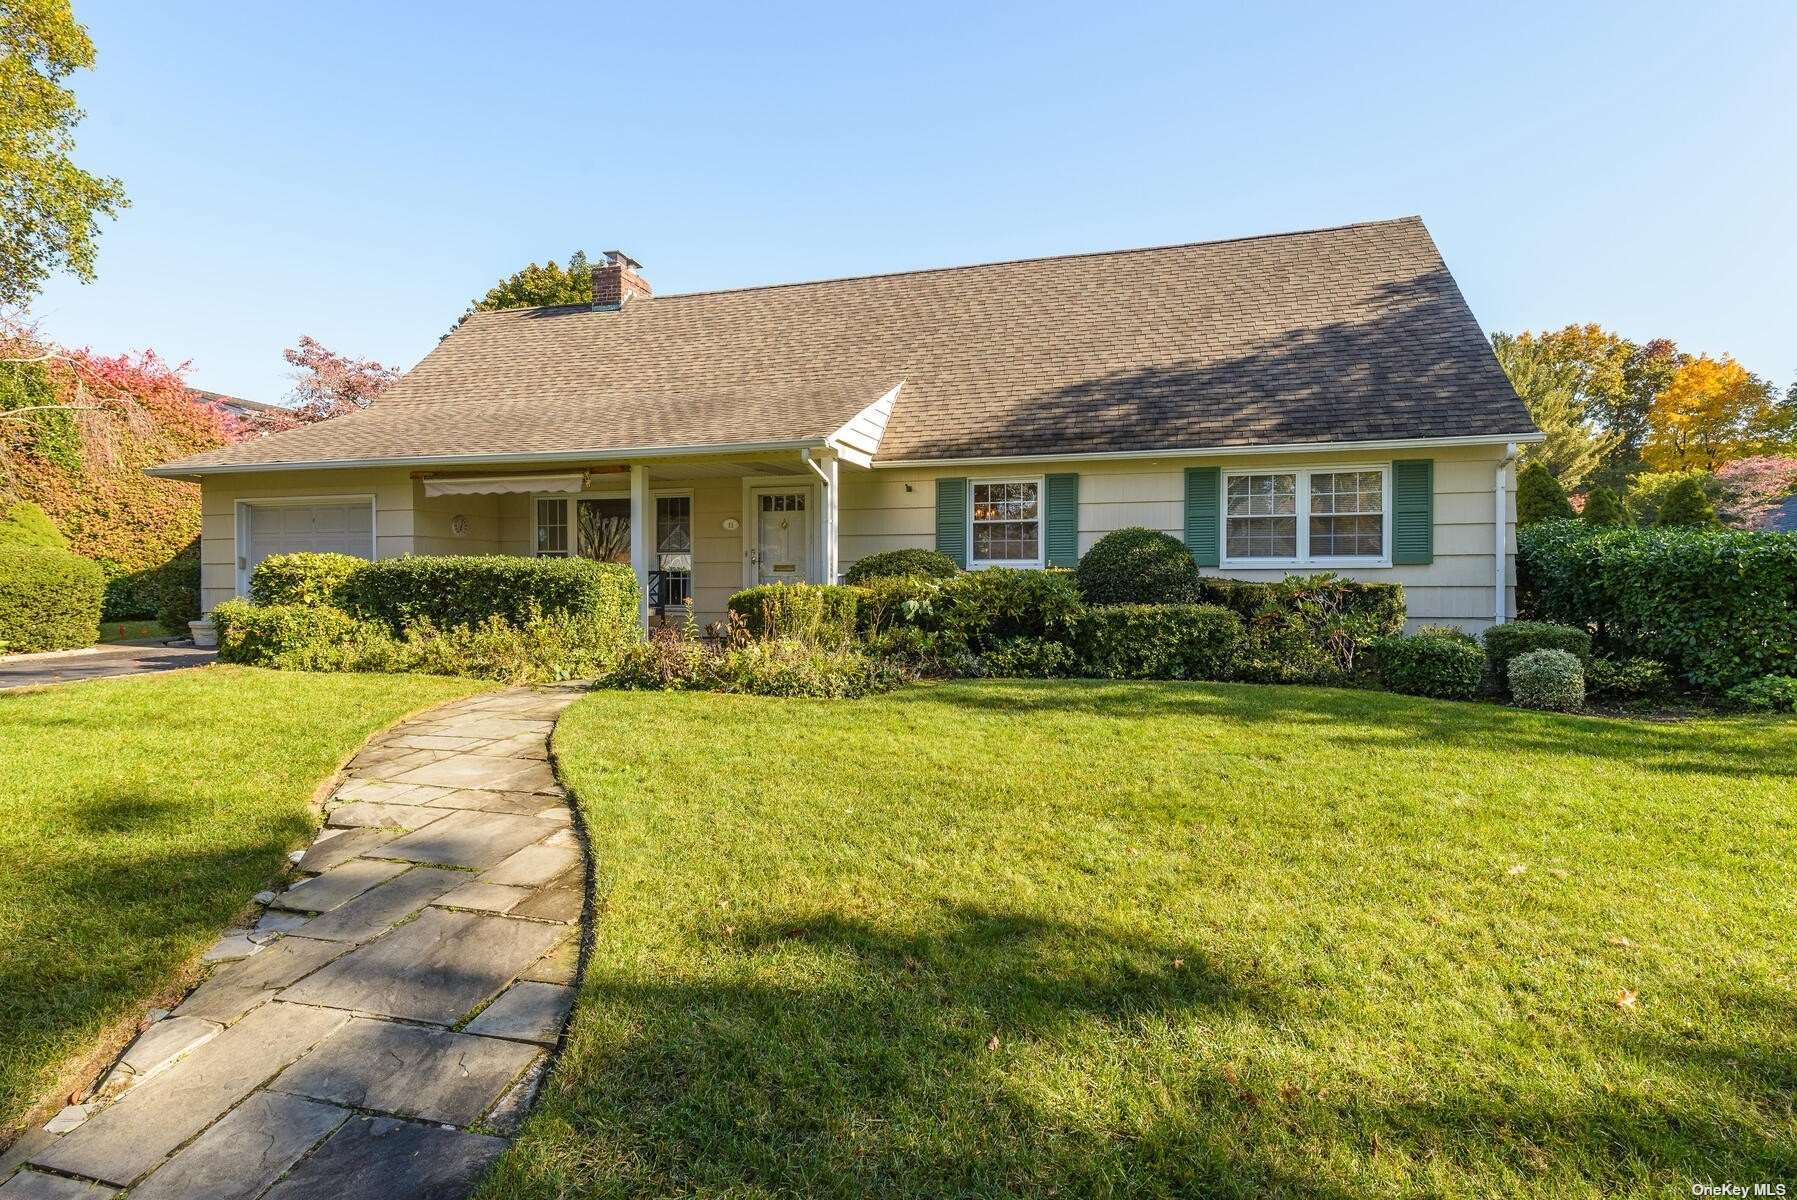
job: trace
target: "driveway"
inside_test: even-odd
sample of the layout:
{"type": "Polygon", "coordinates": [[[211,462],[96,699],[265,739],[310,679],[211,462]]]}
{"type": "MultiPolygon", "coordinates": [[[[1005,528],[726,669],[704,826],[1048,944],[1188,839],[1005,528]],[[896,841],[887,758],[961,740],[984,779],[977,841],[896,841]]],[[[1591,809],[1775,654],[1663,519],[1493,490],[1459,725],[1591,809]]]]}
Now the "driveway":
{"type": "Polygon", "coordinates": [[[196,649],[189,646],[143,645],[111,645],[82,650],[0,657],[0,689],[65,682],[111,676],[137,674],[199,666],[216,660],[216,651],[196,649]]]}

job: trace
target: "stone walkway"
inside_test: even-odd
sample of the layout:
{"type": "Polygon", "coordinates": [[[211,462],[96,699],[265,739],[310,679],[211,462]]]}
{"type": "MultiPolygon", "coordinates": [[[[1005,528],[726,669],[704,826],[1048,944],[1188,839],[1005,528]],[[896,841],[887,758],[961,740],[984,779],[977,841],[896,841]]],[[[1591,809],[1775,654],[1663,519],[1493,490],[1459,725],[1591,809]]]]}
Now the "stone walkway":
{"type": "Polygon", "coordinates": [[[386,733],[356,758],[327,806],[327,823],[284,890],[256,898],[266,906],[255,927],[228,934],[207,956],[221,965],[171,1013],[147,1026],[88,1104],[69,1107],[7,1158],[30,1164],[0,1183],[0,1200],[104,1198],[130,1187],[130,1200],[450,1200],[464,1196],[501,1151],[527,1109],[572,1005],[587,873],[565,798],[547,760],[548,733],[574,691],[515,689],[441,706],[386,733]]]}

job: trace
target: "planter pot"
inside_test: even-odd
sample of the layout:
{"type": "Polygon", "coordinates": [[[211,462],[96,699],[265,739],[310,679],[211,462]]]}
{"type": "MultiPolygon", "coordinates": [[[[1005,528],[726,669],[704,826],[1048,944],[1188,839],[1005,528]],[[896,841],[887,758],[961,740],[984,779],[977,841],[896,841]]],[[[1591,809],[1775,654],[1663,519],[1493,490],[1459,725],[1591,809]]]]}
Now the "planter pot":
{"type": "Polygon", "coordinates": [[[208,618],[202,618],[188,623],[193,643],[196,648],[217,648],[217,632],[214,623],[208,618]]]}

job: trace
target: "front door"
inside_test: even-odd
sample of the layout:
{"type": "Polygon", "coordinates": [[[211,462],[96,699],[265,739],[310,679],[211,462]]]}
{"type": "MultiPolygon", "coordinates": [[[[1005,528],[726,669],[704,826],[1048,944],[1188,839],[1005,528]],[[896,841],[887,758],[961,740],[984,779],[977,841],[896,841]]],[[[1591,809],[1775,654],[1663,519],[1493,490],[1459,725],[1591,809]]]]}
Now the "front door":
{"type": "Polygon", "coordinates": [[[812,517],[809,488],[763,488],[753,490],[751,500],[754,523],[751,551],[756,570],[756,582],[762,584],[778,582],[795,583],[805,581],[809,572],[812,517]]]}

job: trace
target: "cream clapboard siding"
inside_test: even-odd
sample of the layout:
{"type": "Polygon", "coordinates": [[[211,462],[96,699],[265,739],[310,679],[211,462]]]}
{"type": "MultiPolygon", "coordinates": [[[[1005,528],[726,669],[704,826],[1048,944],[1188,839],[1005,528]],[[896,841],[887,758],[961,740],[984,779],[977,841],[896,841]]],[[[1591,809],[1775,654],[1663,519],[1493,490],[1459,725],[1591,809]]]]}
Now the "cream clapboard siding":
{"type": "MultiPolygon", "coordinates": [[[[1390,463],[1391,458],[1434,458],[1434,561],[1428,566],[1339,569],[1346,578],[1404,583],[1411,624],[1450,623],[1475,631],[1492,622],[1494,605],[1493,518],[1493,473],[1502,456],[1497,448],[1474,447],[1400,453],[1333,452],[1312,455],[1097,461],[1014,468],[984,467],[855,471],[843,474],[840,557],[844,569],[866,555],[890,549],[934,546],[935,478],[960,475],[975,479],[1035,478],[1048,473],[1077,471],[1080,477],[1079,547],[1082,554],[1106,532],[1143,525],[1182,538],[1184,527],[1184,469],[1212,465],[1229,469],[1390,463]]],[[[1244,579],[1278,580],[1285,569],[1206,571],[1244,579]]],[[[1510,580],[1514,581],[1514,471],[1510,488],[1510,580]]],[[[1513,586],[1506,611],[1514,613],[1513,586]]]]}

